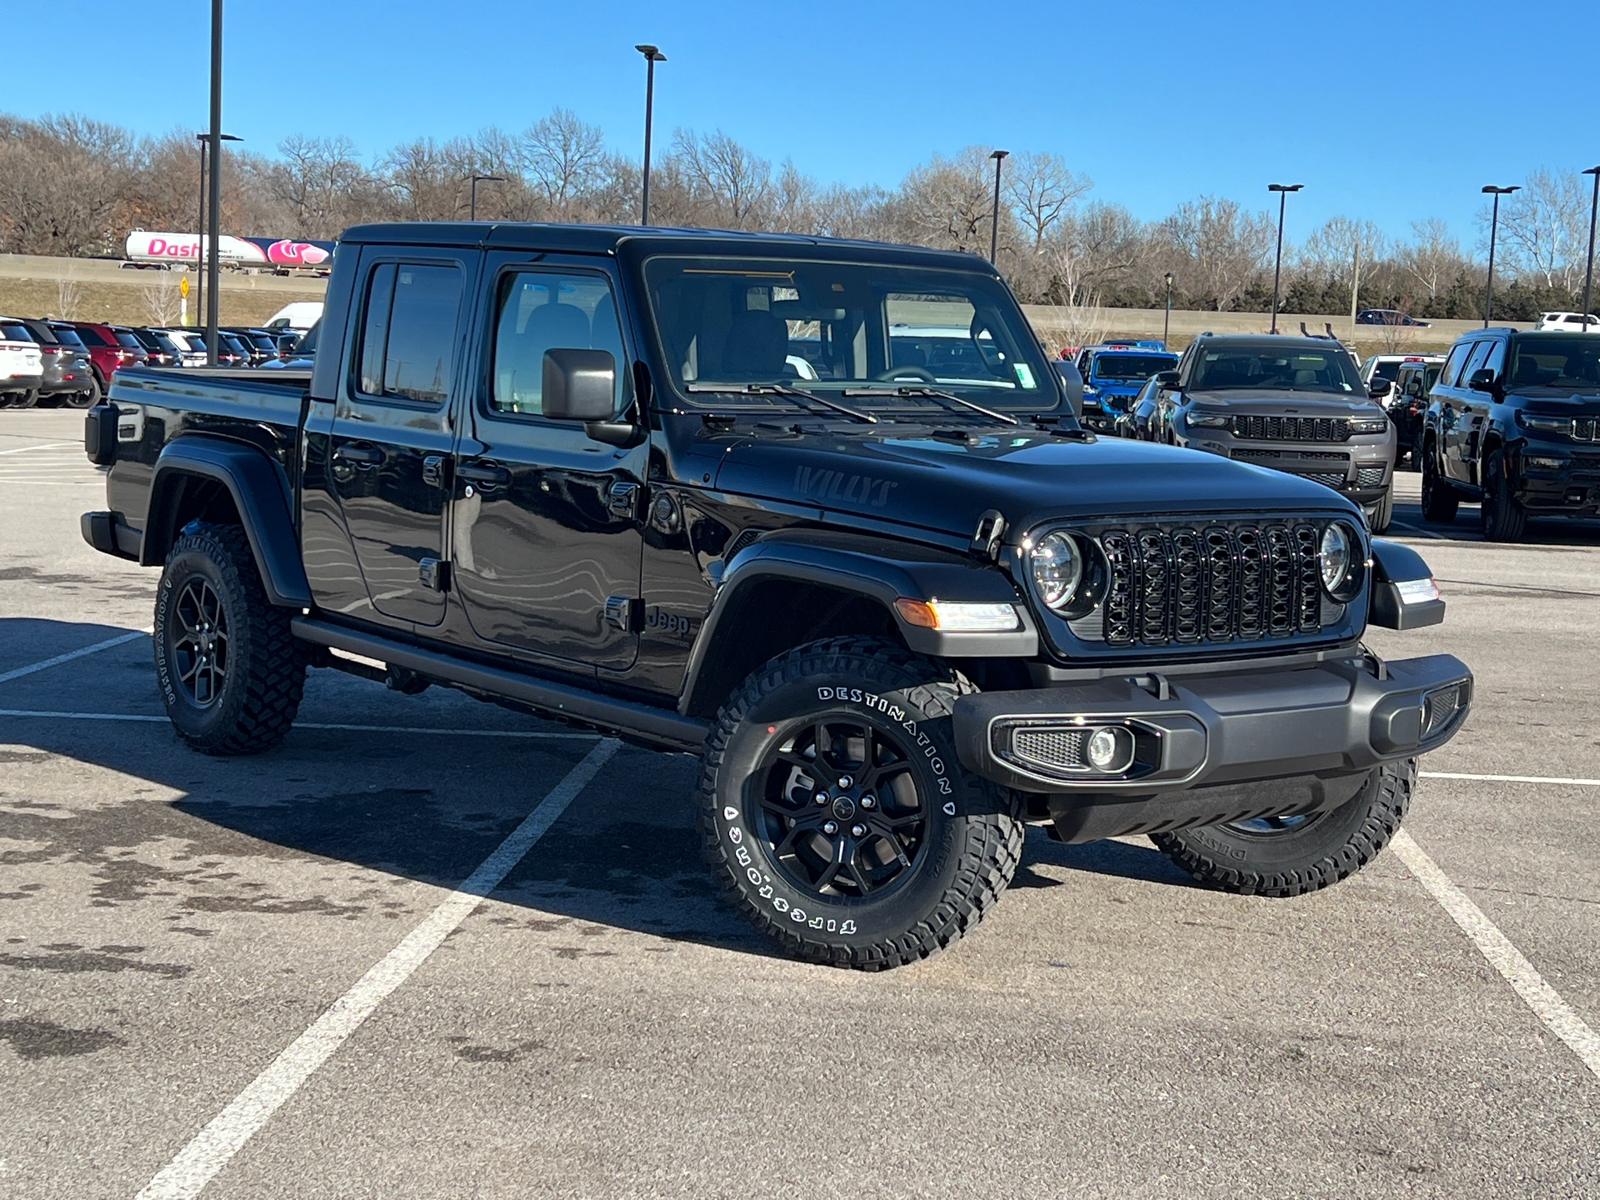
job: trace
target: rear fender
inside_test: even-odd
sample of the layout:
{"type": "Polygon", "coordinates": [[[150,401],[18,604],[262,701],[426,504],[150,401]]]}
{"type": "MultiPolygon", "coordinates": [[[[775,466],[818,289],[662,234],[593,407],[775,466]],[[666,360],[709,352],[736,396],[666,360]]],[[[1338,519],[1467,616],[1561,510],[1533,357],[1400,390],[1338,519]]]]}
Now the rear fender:
{"type": "Polygon", "coordinates": [[[161,565],[178,534],[183,495],[192,480],[206,480],[221,485],[230,496],[251,547],[269,602],[278,607],[310,607],[311,595],[300,555],[293,517],[292,495],[284,469],[256,448],[212,437],[192,435],[175,439],[163,449],[154,468],[140,560],[143,565],[161,565]]]}

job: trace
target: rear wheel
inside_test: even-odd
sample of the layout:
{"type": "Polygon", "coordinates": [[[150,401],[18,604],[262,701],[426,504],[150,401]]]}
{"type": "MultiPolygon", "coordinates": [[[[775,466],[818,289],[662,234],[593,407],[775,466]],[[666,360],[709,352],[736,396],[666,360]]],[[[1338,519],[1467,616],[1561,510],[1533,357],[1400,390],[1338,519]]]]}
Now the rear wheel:
{"type": "Polygon", "coordinates": [[[1400,827],[1409,805],[1417,768],[1413,759],[1376,767],[1356,796],[1337,808],[1318,813],[1252,819],[1152,835],[1157,848],[1202,883],[1221,890],[1250,895],[1289,897],[1324,888],[1345,879],[1376,858],[1400,827]]]}
{"type": "Polygon", "coordinates": [[[180,737],[192,748],[214,756],[260,752],[279,743],[291,727],[301,699],[307,661],[303,646],[290,632],[291,611],[268,603],[247,539],[239,527],[195,523],[186,528],[169,553],[158,590],[154,627],[154,649],[158,683],[168,715],[180,737]]]}
{"type": "Polygon", "coordinates": [[[17,393],[13,393],[11,397],[12,401],[11,407],[22,409],[32,408],[36,406],[40,395],[39,391],[35,389],[17,393]]]}
{"type": "Polygon", "coordinates": [[[706,858],[733,905],[762,932],[795,957],[862,969],[884,969],[927,957],[974,927],[1008,884],[1021,858],[1022,830],[1018,796],[964,769],[956,755],[951,733],[952,705],[972,685],[948,667],[878,639],[854,637],[815,642],[774,659],[752,674],[722,708],[704,749],[698,794],[699,828],[706,858]]]}
{"type": "Polygon", "coordinates": [[[1490,453],[1485,464],[1483,494],[1480,510],[1481,525],[1484,537],[1489,541],[1514,542],[1521,541],[1525,533],[1527,516],[1525,511],[1511,496],[1505,473],[1504,452],[1498,448],[1490,453]]]}
{"type": "Polygon", "coordinates": [[[78,409],[86,409],[94,406],[100,400],[102,393],[98,380],[92,376],[88,382],[88,390],[75,393],[67,393],[62,398],[62,402],[68,407],[78,409]]]}
{"type": "Polygon", "coordinates": [[[1441,477],[1434,446],[1424,447],[1421,460],[1421,505],[1424,518],[1430,522],[1449,523],[1455,520],[1460,499],[1452,486],[1441,477]]]}

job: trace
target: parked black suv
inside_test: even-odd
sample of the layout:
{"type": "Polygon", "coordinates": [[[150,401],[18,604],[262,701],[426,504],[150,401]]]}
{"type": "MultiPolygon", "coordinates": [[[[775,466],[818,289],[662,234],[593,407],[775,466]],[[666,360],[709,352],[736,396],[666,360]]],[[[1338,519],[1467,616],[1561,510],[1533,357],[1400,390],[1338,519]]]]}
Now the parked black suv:
{"type": "Polygon", "coordinates": [[[1479,500],[1483,535],[1493,541],[1517,541],[1523,537],[1528,516],[1600,516],[1600,334],[1523,331],[1501,326],[1464,335],[1452,347],[1431,393],[1424,429],[1422,499],[1424,517],[1432,521],[1454,521],[1460,499],[1479,500]]]}
{"type": "Polygon", "coordinates": [[[1342,344],[1331,338],[1205,333],[1188,346],[1176,371],[1156,377],[1171,407],[1167,427],[1173,443],[1311,479],[1359,503],[1373,533],[1385,532],[1392,518],[1392,471],[1395,458],[1395,436],[1390,420],[1361,384],[1354,359],[1342,344]]]}
{"type": "Polygon", "coordinates": [[[1424,417],[1429,403],[1428,397],[1441,372],[1445,355],[1410,355],[1399,365],[1392,390],[1384,405],[1395,428],[1397,440],[1396,467],[1409,455],[1412,470],[1420,469],[1424,417]]]}
{"type": "Polygon", "coordinates": [[[828,239],[570,225],[428,223],[354,227],[342,236],[312,371],[122,371],[86,425],[86,449],[108,472],[106,510],[83,514],[83,536],[97,549],[163,568],[154,617],[155,679],[178,736],[206,754],[262,751],[290,732],[308,665],[386,680],[403,693],[435,684],[701,759],[696,803],[702,850],[736,908],[789,951],[819,962],[881,970],[928,955],[971,929],[1005,889],[1021,860],[1023,823],[1039,820],[1070,842],[1142,832],[1198,879],[1231,891],[1287,897],[1333,884],[1375,857],[1406,814],[1418,756],[1453,737],[1470,707],[1471,673],[1449,654],[1382,662],[1361,641],[1368,624],[1409,629],[1444,617],[1429,570],[1409,547],[1369,538],[1357,508],[1332,489],[1200,454],[1088,434],[1017,302],[990,264],[972,255],[828,239]]]}

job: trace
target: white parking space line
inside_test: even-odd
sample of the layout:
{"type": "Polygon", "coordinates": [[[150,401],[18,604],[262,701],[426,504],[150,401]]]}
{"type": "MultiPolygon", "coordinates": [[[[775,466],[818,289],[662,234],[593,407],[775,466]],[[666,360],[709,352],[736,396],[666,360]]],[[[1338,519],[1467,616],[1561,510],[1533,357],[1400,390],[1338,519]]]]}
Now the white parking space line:
{"type": "Polygon", "coordinates": [[[1443,535],[1395,520],[1391,520],[1391,527],[1408,530],[1417,535],[1440,540],[1449,540],[1443,535]]]}
{"type": "MultiPolygon", "coordinates": [[[[474,737],[547,740],[570,740],[593,741],[600,735],[591,733],[514,730],[486,730],[443,727],[419,727],[310,722],[296,720],[293,727],[298,729],[408,734],[437,734],[474,737]]],[[[110,721],[144,723],[168,723],[166,715],[98,713],[61,711],[0,709],[0,717],[54,720],[110,721]]]]}
{"type": "Polygon", "coordinates": [[[398,986],[405,981],[511,871],[621,746],[610,738],[595,746],[476,870],[384,958],[377,963],[249,1085],[138,1193],[137,1200],[185,1200],[197,1196],[217,1173],[398,986]]]}
{"type": "Polygon", "coordinates": [[[13,669],[0,674],[0,684],[25,676],[150,635],[153,630],[147,629],[126,634],[27,666],[13,669]]]}
{"type": "Polygon", "coordinates": [[[62,443],[46,443],[0,451],[0,455],[10,455],[33,452],[50,449],[77,446],[81,449],[81,443],[66,442],[62,443]]]}
{"type": "Polygon", "coordinates": [[[1503,782],[1537,784],[1580,786],[1600,786],[1600,779],[1522,776],[1441,772],[1418,772],[1418,778],[1492,782],[1503,782]]]}
{"type": "Polygon", "coordinates": [[[1575,1053],[1589,1070],[1600,1080],[1600,1036],[1584,1022],[1483,912],[1463,893],[1403,829],[1396,834],[1392,846],[1402,862],[1465,933],[1488,962],[1499,972],[1540,1020],[1575,1053]]]}

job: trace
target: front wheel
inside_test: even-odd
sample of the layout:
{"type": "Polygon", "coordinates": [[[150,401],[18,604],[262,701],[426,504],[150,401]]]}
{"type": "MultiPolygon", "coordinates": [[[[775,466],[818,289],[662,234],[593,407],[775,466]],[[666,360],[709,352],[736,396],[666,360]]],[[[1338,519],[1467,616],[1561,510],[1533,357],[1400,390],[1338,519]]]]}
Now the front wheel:
{"type": "Polygon", "coordinates": [[[301,700],[307,661],[303,646],[290,632],[291,611],[269,604],[247,539],[239,527],[195,523],[187,527],[171,548],[158,589],[154,626],[154,648],[158,685],[169,717],[179,736],[193,749],[213,756],[260,752],[278,744],[288,732],[301,700]]]}
{"type": "Polygon", "coordinates": [[[1485,540],[1501,542],[1518,542],[1524,538],[1527,517],[1526,510],[1513,499],[1505,473],[1504,450],[1496,449],[1490,453],[1485,465],[1483,494],[1480,509],[1481,527],[1485,540]]]}
{"type": "Polygon", "coordinates": [[[1290,897],[1325,888],[1350,876],[1374,859],[1399,829],[1409,806],[1416,773],[1415,759],[1375,767],[1355,797],[1326,812],[1245,820],[1152,835],[1160,851],[1202,883],[1221,890],[1248,895],[1290,897]]]}
{"type": "Polygon", "coordinates": [[[1392,489],[1386,492],[1375,508],[1369,520],[1369,530],[1374,535],[1381,535],[1387,532],[1392,522],[1394,501],[1392,489]]]}
{"type": "Polygon", "coordinates": [[[697,797],[703,852],[732,904],[754,925],[794,957],[860,969],[885,969],[927,957],[973,928],[1006,888],[1020,861],[1023,831],[1017,795],[964,769],[957,757],[951,733],[953,702],[973,686],[952,669],[879,639],[852,637],[815,642],[780,656],[751,674],[721,709],[705,746],[697,797]]]}

